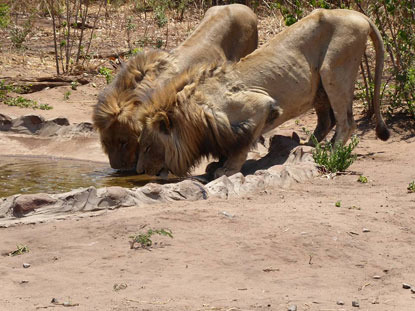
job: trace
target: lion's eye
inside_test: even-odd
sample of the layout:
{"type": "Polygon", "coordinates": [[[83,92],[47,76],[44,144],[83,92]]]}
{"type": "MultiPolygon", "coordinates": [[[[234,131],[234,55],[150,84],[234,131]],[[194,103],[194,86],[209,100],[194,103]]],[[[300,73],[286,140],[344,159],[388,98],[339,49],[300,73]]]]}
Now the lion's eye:
{"type": "Polygon", "coordinates": [[[120,146],[123,150],[124,149],[127,147],[128,143],[127,141],[120,141],[120,146]]]}

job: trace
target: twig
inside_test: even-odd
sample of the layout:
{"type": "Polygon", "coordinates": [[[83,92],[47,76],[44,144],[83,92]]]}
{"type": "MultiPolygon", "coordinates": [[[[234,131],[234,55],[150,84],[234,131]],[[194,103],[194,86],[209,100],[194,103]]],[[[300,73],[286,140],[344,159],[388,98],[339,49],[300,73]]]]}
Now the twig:
{"type": "Polygon", "coordinates": [[[48,0],[49,4],[48,6],[47,6],[49,13],[52,17],[53,31],[54,41],[55,57],[56,65],[57,75],[60,75],[59,65],[58,56],[57,44],[56,29],[55,16],[54,7],[53,5],[54,1],[52,0],[48,0]],[[51,6],[51,10],[49,10],[49,5],[50,5],[51,6]]]}

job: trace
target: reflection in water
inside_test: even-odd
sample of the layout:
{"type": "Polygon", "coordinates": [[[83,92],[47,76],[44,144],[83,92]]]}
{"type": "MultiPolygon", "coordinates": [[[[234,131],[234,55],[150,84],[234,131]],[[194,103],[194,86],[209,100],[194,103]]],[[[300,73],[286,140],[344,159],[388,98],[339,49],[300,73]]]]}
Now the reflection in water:
{"type": "Polygon", "coordinates": [[[162,180],[145,175],[136,175],[135,172],[120,172],[110,168],[108,164],[96,162],[42,157],[0,156],[0,197],[8,196],[19,193],[60,193],[69,191],[77,188],[84,187],[94,186],[98,188],[108,186],[120,186],[129,188],[142,186],[149,182],[154,182],[163,183],[177,181],[177,179],[162,180]]]}

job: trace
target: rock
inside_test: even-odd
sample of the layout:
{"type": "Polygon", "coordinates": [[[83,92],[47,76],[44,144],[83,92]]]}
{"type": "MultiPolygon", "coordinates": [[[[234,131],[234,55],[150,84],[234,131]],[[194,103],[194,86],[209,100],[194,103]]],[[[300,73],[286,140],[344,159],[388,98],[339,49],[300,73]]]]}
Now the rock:
{"type": "Polygon", "coordinates": [[[208,198],[208,194],[206,189],[200,182],[193,180],[188,179],[181,182],[172,184],[164,185],[163,188],[165,188],[165,198],[172,200],[185,200],[194,201],[208,198]]]}
{"type": "Polygon", "coordinates": [[[92,123],[88,122],[82,122],[75,125],[73,131],[75,133],[80,133],[91,132],[93,131],[93,127],[92,123]]]}
{"type": "Polygon", "coordinates": [[[27,134],[34,134],[38,132],[42,127],[44,124],[45,120],[43,117],[35,115],[26,115],[13,120],[12,121],[12,125],[11,130],[15,132],[27,134]]]}
{"type": "Polygon", "coordinates": [[[369,230],[371,229],[364,228],[363,228],[362,232],[366,233],[371,231],[369,230]]]}
{"type": "Polygon", "coordinates": [[[132,197],[129,190],[122,187],[116,186],[108,187],[97,190],[97,196],[99,197],[97,205],[98,207],[103,209],[108,208],[114,208],[122,206],[125,207],[130,206],[134,206],[136,203],[132,197]]]}
{"type": "Polygon", "coordinates": [[[0,113],[0,131],[9,131],[12,126],[12,119],[9,117],[0,113]]]}
{"type": "Polygon", "coordinates": [[[375,275],[374,274],[373,279],[381,279],[381,276],[377,275],[375,275]]]}
{"type": "Polygon", "coordinates": [[[372,299],[371,303],[374,304],[379,304],[379,297],[375,297],[377,298],[372,299]]]}
{"type": "Polygon", "coordinates": [[[415,294],[415,288],[411,288],[411,293],[415,294]]]}
{"type": "Polygon", "coordinates": [[[239,172],[229,177],[229,181],[233,184],[233,189],[236,195],[238,195],[240,194],[242,185],[245,183],[245,178],[243,174],[239,172]]]}
{"type": "Polygon", "coordinates": [[[271,174],[265,170],[260,170],[255,173],[255,175],[249,175],[245,177],[245,181],[242,185],[240,191],[245,194],[246,192],[246,194],[254,192],[258,192],[265,189],[265,176],[271,174]]]}
{"type": "Polygon", "coordinates": [[[297,311],[297,306],[296,305],[292,305],[288,307],[288,311],[297,311]]]}
{"type": "Polygon", "coordinates": [[[235,217],[235,216],[225,211],[222,211],[218,213],[226,217],[231,219],[235,217]]]}
{"type": "Polygon", "coordinates": [[[402,287],[405,289],[411,289],[411,285],[404,283],[403,282],[402,287]]]}
{"type": "Polygon", "coordinates": [[[352,301],[352,306],[355,307],[360,307],[360,305],[358,301],[352,301]]]}
{"type": "Polygon", "coordinates": [[[335,303],[338,305],[344,305],[344,302],[340,300],[335,303]]]}
{"type": "Polygon", "coordinates": [[[159,202],[165,201],[163,195],[163,185],[158,184],[154,183],[149,183],[144,186],[138,189],[137,188],[137,192],[144,194],[145,198],[150,199],[150,203],[152,201],[161,201],[159,202]]]}
{"type": "Polygon", "coordinates": [[[61,126],[69,126],[70,124],[68,119],[64,117],[58,117],[56,118],[48,121],[54,123],[61,126]]]}
{"type": "Polygon", "coordinates": [[[80,188],[66,193],[55,195],[60,201],[60,205],[61,211],[67,212],[69,211],[73,212],[74,211],[92,211],[101,209],[98,206],[99,198],[97,198],[97,192],[96,188],[91,186],[87,188],[80,188]]]}
{"type": "Polygon", "coordinates": [[[60,130],[64,127],[69,127],[69,122],[67,118],[60,117],[51,120],[45,121],[43,127],[39,130],[38,134],[41,136],[51,136],[58,135],[60,130]]]}
{"type": "Polygon", "coordinates": [[[205,185],[205,188],[208,192],[210,196],[223,198],[224,199],[228,198],[230,195],[234,194],[233,184],[227,176],[222,176],[205,185]]]}
{"type": "Polygon", "coordinates": [[[31,265],[28,263],[23,263],[23,268],[29,268],[31,265]]]}
{"type": "Polygon", "coordinates": [[[36,194],[24,194],[17,197],[14,202],[12,206],[13,210],[13,215],[17,217],[21,217],[30,212],[39,208],[47,206],[54,204],[57,200],[47,194],[43,193],[36,194]]]}

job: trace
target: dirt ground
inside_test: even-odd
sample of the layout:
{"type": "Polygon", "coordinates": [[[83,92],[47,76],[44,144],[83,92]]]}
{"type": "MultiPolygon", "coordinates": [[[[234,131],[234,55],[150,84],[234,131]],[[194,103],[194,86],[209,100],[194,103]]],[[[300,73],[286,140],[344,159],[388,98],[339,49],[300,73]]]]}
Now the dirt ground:
{"type": "MultiPolygon", "coordinates": [[[[415,179],[415,137],[396,129],[387,143],[375,139],[373,127],[361,122],[357,131],[360,141],[356,151],[359,157],[346,174],[330,178],[323,176],[302,184],[295,184],[289,189],[272,189],[236,199],[209,199],[204,201],[164,203],[108,211],[94,216],[87,214],[83,217],[0,229],[0,280],[0,310],[128,310],[218,310],[222,311],[253,310],[348,310],[405,311],[415,310],[415,293],[403,288],[403,282],[415,286],[415,193],[407,193],[408,184],[415,179]],[[149,228],[172,230],[173,238],[154,236],[151,249],[130,249],[129,237],[149,228]],[[18,245],[27,245],[30,252],[17,256],[7,256],[18,245]],[[365,185],[356,181],[361,173],[369,179],[365,185]]],[[[73,91],[69,101],[63,101],[63,95],[70,87],[50,89],[24,96],[53,105],[54,109],[46,111],[10,107],[0,104],[0,113],[14,117],[30,113],[41,114],[47,118],[65,116],[72,122],[91,121],[91,109],[97,93],[104,84],[104,78],[98,77],[94,88],[90,83],[73,91]]],[[[24,153],[86,158],[107,162],[107,158],[100,150],[97,135],[85,138],[81,146],[78,141],[63,141],[0,133],[0,154],[18,154],[24,153]]],[[[289,135],[294,130],[300,133],[303,126],[312,129],[316,116],[310,113],[301,119],[288,122],[275,132],[289,135]]],[[[17,62],[3,53],[1,76],[26,73],[17,62]]],[[[32,72],[40,75],[45,72],[32,67],[32,72]]]]}
{"type": "Polygon", "coordinates": [[[121,209],[107,212],[99,216],[1,229],[0,251],[4,253],[15,249],[17,244],[25,244],[31,249],[29,253],[13,257],[1,257],[2,289],[0,293],[0,310],[30,310],[60,307],[50,303],[53,297],[62,303],[80,304],[74,310],[286,310],[294,304],[298,310],[353,310],[352,301],[358,301],[362,310],[415,310],[415,294],[401,287],[403,283],[415,284],[414,253],[415,194],[408,194],[406,188],[409,181],[415,179],[414,139],[403,141],[396,137],[389,143],[376,142],[370,133],[362,137],[358,148],[359,158],[350,169],[368,177],[368,184],[357,183],[357,175],[351,174],[329,179],[323,176],[287,190],[276,189],[233,200],[210,199],[206,201],[172,203],[121,209]],[[137,233],[143,228],[170,228],[174,239],[157,237],[153,240],[160,243],[150,250],[130,249],[129,236],[137,233]],[[30,268],[23,268],[23,263],[31,263],[30,268]],[[341,201],[341,207],[334,206],[336,201],[341,201]],[[345,305],[336,305],[342,300],[345,305]]]}

